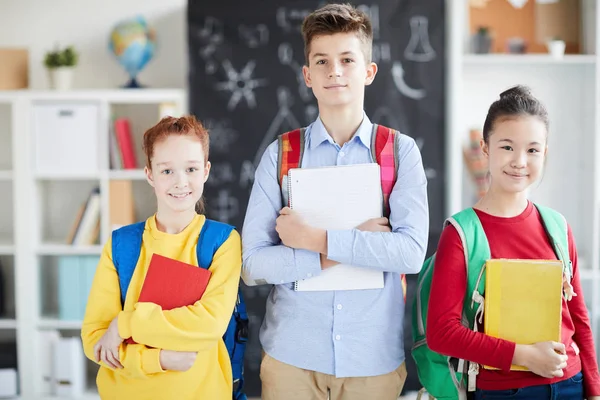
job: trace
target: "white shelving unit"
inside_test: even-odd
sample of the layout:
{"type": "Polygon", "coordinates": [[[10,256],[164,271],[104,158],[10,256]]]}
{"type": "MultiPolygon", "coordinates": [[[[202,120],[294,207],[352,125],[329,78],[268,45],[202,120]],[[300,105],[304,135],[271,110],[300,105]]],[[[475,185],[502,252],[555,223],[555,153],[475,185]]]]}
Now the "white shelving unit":
{"type": "MultiPolygon", "coordinates": [[[[155,211],[154,200],[150,189],[142,195],[137,195],[141,188],[148,186],[142,169],[128,170],[110,170],[109,129],[112,116],[129,118],[139,169],[143,164],[141,140],[144,131],[159,120],[159,103],[173,103],[178,114],[187,113],[187,95],[184,90],[154,89],[127,90],[126,89],[59,92],[51,91],[18,91],[0,92],[0,193],[0,260],[3,269],[11,270],[7,294],[14,300],[7,305],[17,310],[0,316],[0,340],[6,336],[2,332],[7,332],[17,344],[20,399],[57,399],[44,390],[41,365],[38,360],[42,345],[40,332],[47,330],[57,330],[64,336],[79,336],[82,321],[60,320],[58,315],[57,259],[61,257],[100,256],[103,244],[110,234],[108,189],[111,180],[133,180],[137,220],[145,219],[155,211]],[[96,106],[97,112],[97,143],[98,169],[92,172],[80,172],[77,165],[68,166],[66,172],[52,173],[35,168],[35,107],[40,104],[70,107],[84,104],[96,106]],[[101,229],[98,244],[77,246],[66,244],[66,237],[76,217],[77,210],[94,186],[99,186],[101,195],[101,229]]],[[[94,363],[87,362],[88,389],[83,399],[98,399],[95,387],[95,375],[97,368],[94,363]]],[[[69,148],[67,143],[64,152],[82,150],[75,148],[69,148]]]]}
{"type": "MultiPolygon", "coordinates": [[[[596,339],[596,348],[600,350],[600,135],[600,61],[598,48],[590,49],[594,54],[572,55],[556,58],[543,54],[526,54],[522,55],[494,54],[479,55],[469,54],[468,7],[466,0],[447,2],[448,22],[447,43],[448,47],[447,116],[447,215],[472,205],[475,201],[475,188],[467,176],[463,163],[462,148],[467,142],[470,128],[482,129],[488,108],[502,91],[516,84],[527,84],[547,107],[550,119],[549,148],[546,167],[541,183],[531,191],[531,199],[556,209],[565,215],[571,226],[577,245],[582,284],[596,339]]],[[[594,43],[600,43],[600,33],[597,27],[600,20],[600,8],[592,1],[584,0],[582,4],[583,38],[595,38],[594,43]]]]}

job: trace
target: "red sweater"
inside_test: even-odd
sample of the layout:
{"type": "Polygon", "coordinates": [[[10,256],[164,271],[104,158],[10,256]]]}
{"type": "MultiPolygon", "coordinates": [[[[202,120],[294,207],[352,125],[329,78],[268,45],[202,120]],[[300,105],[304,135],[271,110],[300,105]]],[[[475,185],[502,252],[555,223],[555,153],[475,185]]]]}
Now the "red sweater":
{"type": "MultiPolygon", "coordinates": [[[[584,375],[584,389],[587,396],[600,395],[600,380],[593,337],[579,277],[576,249],[570,227],[568,233],[569,249],[574,271],[573,287],[577,296],[567,302],[563,297],[561,338],[567,349],[568,365],[562,378],[547,379],[529,372],[509,371],[515,348],[515,343],[485,335],[482,331],[476,333],[460,324],[466,287],[466,269],[462,243],[455,228],[450,225],[442,233],[436,255],[427,319],[427,340],[430,348],[439,353],[502,369],[493,371],[480,368],[477,378],[477,387],[486,390],[504,390],[551,383],[570,378],[582,370],[584,375]]],[[[489,243],[492,258],[531,259],[557,259],[545,233],[538,211],[531,202],[522,214],[512,218],[496,217],[476,209],[489,243]]]]}

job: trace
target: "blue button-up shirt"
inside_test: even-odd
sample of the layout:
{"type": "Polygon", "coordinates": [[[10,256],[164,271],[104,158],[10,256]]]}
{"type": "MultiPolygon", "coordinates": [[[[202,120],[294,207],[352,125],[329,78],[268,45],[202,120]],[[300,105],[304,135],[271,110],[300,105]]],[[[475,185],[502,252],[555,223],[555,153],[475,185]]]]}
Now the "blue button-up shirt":
{"type": "MultiPolygon", "coordinates": [[[[372,376],[390,373],[404,361],[403,333],[404,302],[400,274],[418,273],[424,260],[427,244],[429,220],[425,174],[420,153],[413,138],[401,134],[398,146],[399,163],[397,180],[389,199],[391,209],[390,220],[392,232],[365,232],[356,230],[327,230],[327,257],[337,262],[384,271],[384,289],[365,290],[306,292],[293,290],[293,282],[321,274],[320,257],[318,253],[283,246],[275,229],[276,219],[282,206],[281,193],[277,178],[278,145],[276,141],[267,148],[257,169],[243,228],[243,280],[247,285],[275,284],[267,299],[266,314],[260,330],[260,340],[264,351],[277,360],[301,368],[342,377],[372,376]]],[[[371,157],[370,146],[373,125],[365,114],[362,123],[353,137],[341,147],[333,141],[319,118],[307,128],[305,136],[305,150],[302,162],[302,167],[316,167],[376,162],[371,157]]]]}

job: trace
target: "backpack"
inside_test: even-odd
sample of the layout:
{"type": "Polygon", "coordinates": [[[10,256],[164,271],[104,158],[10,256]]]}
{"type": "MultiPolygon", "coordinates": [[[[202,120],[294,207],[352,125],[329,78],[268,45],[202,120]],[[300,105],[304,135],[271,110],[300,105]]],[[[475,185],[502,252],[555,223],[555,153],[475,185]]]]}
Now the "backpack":
{"type": "MultiPolygon", "coordinates": [[[[233,377],[233,387],[232,400],[247,400],[246,394],[242,393],[244,382],[244,355],[248,338],[248,317],[246,311],[246,306],[240,289],[238,289],[238,297],[229,323],[223,338],[230,357],[233,377]]],[[[127,291],[141,251],[143,233],[145,226],[145,221],[122,227],[112,232],[112,252],[113,262],[119,277],[121,293],[121,302],[124,306],[127,291]]],[[[227,239],[234,228],[226,224],[208,219],[206,219],[199,236],[196,248],[198,266],[205,269],[210,267],[214,254],[227,239]]]]}
{"type": "MultiPolygon", "coordinates": [[[[475,391],[475,378],[479,370],[478,364],[435,353],[427,346],[426,333],[427,312],[436,253],[424,261],[423,267],[418,277],[416,294],[412,309],[412,332],[413,340],[412,355],[416,365],[419,379],[424,388],[420,392],[426,391],[434,399],[466,399],[467,387],[469,391],[475,391]]],[[[478,216],[471,207],[452,216],[445,221],[444,226],[451,224],[455,227],[462,241],[467,269],[467,289],[463,309],[463,324],[470,329],[477,330],[476,319],[482,322],[485,285],[485,261],[491,258],[488,241],[478,216]]],[[[563,273],[567,274],[568,280],[572,279],[572,266],[568,250],[568,232],[566,220],[561,214],[549,208],[536,205],[542,219],[545,230],[559,260],[563,261],[563,273]]]]}
{"type": "MultiPolygon", "coordinates": [[[[371,151],[372,159],[380,165],[380,175],[383,200],[383,216],[388,217],[390,213],[389,202],[389,197],[392,191],[397,178],[398,162],[398,150],[399,132],[381,125],[373,124],[373,131],[371,137],[371,151]]],[[[277,176],[281,188],[282,198],[282,204],[289,204],[288,187],[287,182],[289,169],[296,168],[301,168],[304,152],[306,128],[300,128],[280,135],[278,138],[278,153],[277,176]]],[[[406,301],[407,284],[405,275],[401,273],[401,278],[404,300],[406,301]]]]}

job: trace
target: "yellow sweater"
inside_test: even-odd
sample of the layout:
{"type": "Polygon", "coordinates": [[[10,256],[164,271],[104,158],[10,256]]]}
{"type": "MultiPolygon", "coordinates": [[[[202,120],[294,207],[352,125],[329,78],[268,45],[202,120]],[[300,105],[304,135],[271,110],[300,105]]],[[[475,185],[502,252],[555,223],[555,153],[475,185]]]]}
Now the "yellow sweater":
{"type": "Polygon", "coordinates": [[[153,303],[137,303],[152,253],[155,253],[197,266],[196,246],[199,233],[205,221],[204,215],[198,215],[183,231],[177,234],[168,234],[158,230],[154,216],[146,221],[140,257],[131,281],[123,310],[121,306],[119,281],[112,259],[110,239],[105,246],[93,282],[87,305],[81,333],[85,354],[90,360],[95,361],[93,347],[106,331],[111,321],[118,315],[118,326],[121,337],[132,337],[138,344],[121,344],[119,352],[120,361],[125,368],[115,370],[101,362],[96,384],[102,399],[159,399],[163,400],[210,399],[232,399],[232,374],[229,356],[222,338],[231,317],[236,299],[241,269],[241,243],[239,234],[235,229],[215,254],[210,268],[211,278],[202,299],[191,306],[165,311],[153,303]],[[160,349],[199,352],[194,365],[187,371],[162,371],[159,360],[160,349]]]}

